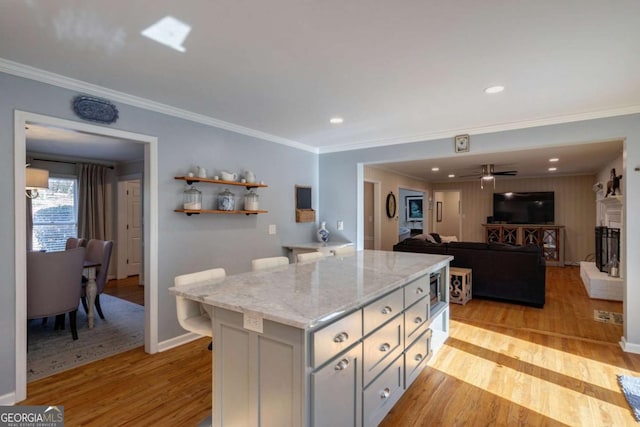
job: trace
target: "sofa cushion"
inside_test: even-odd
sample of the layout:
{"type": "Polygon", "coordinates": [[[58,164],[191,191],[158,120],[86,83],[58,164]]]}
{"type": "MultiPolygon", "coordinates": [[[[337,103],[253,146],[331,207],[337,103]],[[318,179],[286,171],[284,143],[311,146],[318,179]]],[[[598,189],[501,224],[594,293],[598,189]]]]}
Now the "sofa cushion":
{"type": "Polygon", "coordinates": [[[456,248],[461,249],[468,249],[485,250],[488,248],[488,244],[483,242],[449,242],[451,243],[448,243],[450,249],[456,248]]]}

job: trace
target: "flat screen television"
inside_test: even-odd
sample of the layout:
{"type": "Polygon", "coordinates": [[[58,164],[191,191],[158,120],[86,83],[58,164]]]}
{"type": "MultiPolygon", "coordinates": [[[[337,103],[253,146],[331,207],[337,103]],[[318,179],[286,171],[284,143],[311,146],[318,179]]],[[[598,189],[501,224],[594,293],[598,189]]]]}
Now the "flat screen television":
{"type": "Polygon", "coordinates": [[[506,193],[493,193],[493,222],[513,224],[550,224],[554,223],[554,192],[510,192],[506,193]]]}

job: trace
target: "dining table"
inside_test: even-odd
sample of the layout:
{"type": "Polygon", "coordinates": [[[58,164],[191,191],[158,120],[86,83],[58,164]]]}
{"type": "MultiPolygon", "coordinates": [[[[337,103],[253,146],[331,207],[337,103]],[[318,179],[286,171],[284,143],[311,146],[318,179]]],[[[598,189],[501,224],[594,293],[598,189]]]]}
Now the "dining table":
{"type": "Polygon", "coordinates": [[[86,287],[86,295],[88,307],[87,314],[89,327],[91,330],[94,326],[94,318],[95,310],[94,308],[97,291],[96,276],[96,272],[97,268],[101,266],[101,263],[89,260],[85,260],[83,266],[83,274],[87,277],[88,281],[86,287]]]}

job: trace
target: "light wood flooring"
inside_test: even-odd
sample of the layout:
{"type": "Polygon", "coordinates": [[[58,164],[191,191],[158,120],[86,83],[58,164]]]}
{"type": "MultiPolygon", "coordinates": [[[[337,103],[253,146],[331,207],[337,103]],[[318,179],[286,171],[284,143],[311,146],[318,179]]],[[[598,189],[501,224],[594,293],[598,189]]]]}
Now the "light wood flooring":
{"type": "MultiPolygon", "coordinates": [[[[589,299],[581,283],[577,267],[548,267],[547,272],[547,302],[543,310],[511,304],[474,300],[463,306],[451,304],[451,336],[442,349],[384,420],[381,426],[488,426],[537,425],[614,426],[637,425],[616,382],[616,374],[640,375],[640,356],[622,352],[618,344],[623,331],[621,326],[593,321],[593,309],[622,312],[622,303],[589,299]]],[[[156,355],[146,355],[141,348],[28,384],[28,398],[20,404],[41,405],[64,405],[66,426],[111,426],[195,426],[211,412],[211,354],[207,349],[209,338],[205,338],[156,355]]]]}
{"type": "Polygon", "coordinates": [[[139,285],[139,276],[131,276],[123,279],[115,280],[109,280],[105,286],[104,293],[144,306],[144,286],[139,285]]]}

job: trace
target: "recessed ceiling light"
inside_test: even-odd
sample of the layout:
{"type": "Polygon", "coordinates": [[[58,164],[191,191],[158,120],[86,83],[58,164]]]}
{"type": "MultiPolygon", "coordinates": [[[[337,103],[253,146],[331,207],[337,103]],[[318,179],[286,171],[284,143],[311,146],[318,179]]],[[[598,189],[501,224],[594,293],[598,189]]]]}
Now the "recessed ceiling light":
{"type": "Polygon", "coordinates": [[[455,174],[449,174],[448,177],[450,178],[454,178],[455,176],[455,174]]]}
{"type": "Polygon", "coordinates": [[[502,92],[506,88],[503,86],[498,85],[494,86],[488,87],[484,89],[485,93],[490,94],[494,94],[502,92]]]}
{"type": "Polygon", "coordinates": [[[434,172],[440,171],[439,170],[439,168],[437,167],[433,167],[430,169],[434,172]]]}
{"type": "Polygon", "coordinates": [[[559,158],[551,158],[550,157],[549,162],[558,162],[559,160],[559,158]]]}
{"type": "Polygon", "coordinates": [[[547,169],[552,172],[557,170],[557,168],[555,167],[551,167],[547,169]]]}
{"type": "Polygon", "coordinates": [[[340,124],[344,122],[343,118],[339,117],[334,117],[330,119],[330,123],[333,124],[340,124]]]}
{"type": "Polygon", "coordinates": [[[191,30],[191,26],[184,23],[171,16],[166,16],[157,22],[141,32],[143,36],[181,52],[185,52],[186,50],[182,44],[191,30]]]}

